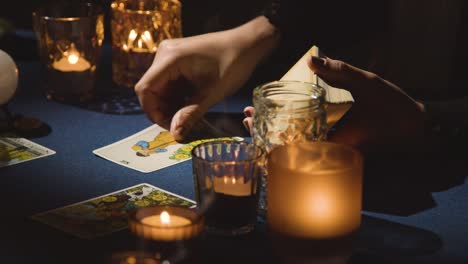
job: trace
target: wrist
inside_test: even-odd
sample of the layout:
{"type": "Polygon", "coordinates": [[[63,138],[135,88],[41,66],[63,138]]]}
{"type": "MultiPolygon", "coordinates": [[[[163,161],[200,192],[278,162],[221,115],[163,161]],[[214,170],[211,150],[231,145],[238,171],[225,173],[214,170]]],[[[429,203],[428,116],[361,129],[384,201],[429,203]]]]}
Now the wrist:
{"type": "Polygon", "coordinates": [[[259,16],[234,29],[232,29],[234,33],[231,35],[232,39],[231,43],[236,43],[237,49],[246,53],[245,55],[251,56],[257,62],[259,62],[270,55],[272,51],[276,48],[279,43],[281,37],[280,33],[274,25],[264,16],[259,16]]]}

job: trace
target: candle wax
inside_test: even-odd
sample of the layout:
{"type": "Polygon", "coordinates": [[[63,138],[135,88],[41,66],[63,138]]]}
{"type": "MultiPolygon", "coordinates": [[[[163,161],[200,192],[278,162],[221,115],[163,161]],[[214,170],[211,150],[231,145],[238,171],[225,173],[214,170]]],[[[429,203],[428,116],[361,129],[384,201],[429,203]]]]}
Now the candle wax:
{"type": "MultiPolygon", "coordinates": [[[[252,187],[252,181],[244,182],[244,178],[238,178],[231,176],[226,176],[222,177],[214,177],[213,181],[214,187],[215,192],[235,196],[249,196],[253,194],[252,187]]],[[[206,185],[211,187],[211,182],[206,185]]],[[[208,177],[207,180],[211,180],[208,177]]]]}
{"type": "Polygon", "coordinates": [[[85,59],[81,57],[78,57],[78,59],[75,63],[71,63],[68,58],[65,56],[60,59],[61,60],[55,61],[53,62],[52,67],[57,70],[65,72],[80,72],[88,70],[91,68],[91,64],[85,59]]]}
{"type": "Polygon", "coordinates": [[[167,222],[163,222],[163,220],[160,215],[155,215],[151,216],[145,217],[140,221],[144,224],[149,225],[156,227],[176,227],[188,225],[192,222],[187,218],[175,215],[170,215],[169,221],[167,222]]]}

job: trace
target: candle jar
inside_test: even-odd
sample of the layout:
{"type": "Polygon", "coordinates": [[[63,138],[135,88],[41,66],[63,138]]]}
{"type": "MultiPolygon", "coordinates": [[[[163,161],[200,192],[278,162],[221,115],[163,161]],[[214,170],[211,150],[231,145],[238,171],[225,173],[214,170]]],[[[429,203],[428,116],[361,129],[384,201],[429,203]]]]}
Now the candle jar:
{"type": "MultiPolygon", "coordinates": [[[[197,210],[184,207],[172,206],[152,206],[137,209],[129,213],[129,228],[140,240],[140,244],[135,252],[139,252],[137,255],[142,259],[152,259],[158,261],[155,263],[191,263],[197,259],[197,240],[204,228],[204,216],[197,210]]],[[[135,254],[126,255],[122,257],[136,258],[135,254]]]]}
{"type": "Polygon", "coordinates": [[[62,2],[41,7],[33,12],[33,25],[38,45],[38,52],[42,63],[46,69],[46,90],[47,98],[66,103],[78,103],[86,101],[93,97],[93,93],[96,75],[100,58],[102,44],[104,37],[104,15],[101,7],[91,3],[74,3],[62,2]]]}
{"type": "Polygon", "coordinates": [[[119,85],[132,88],[151,65],[155,56],[159,43],[165,39],[178,38],[182,37],[181,12],[181,3],[177,0],[117,0],[111,3],[111,23],[112,45],[112,63],[113,81],[119,85]]]}
{"type": "MultiPolygon", "coordinates": [[[[326,134],[327,130],[325,105],[324,101],[325,95],[325,90],[321,87],[311,83],[300,82],[296,81],[275,81],[256,87],[253,92],[253,105],[256,109],[253,116],[253,142],[262,148],[268,153],[277,146],[295,142],[307,142],[322,141],[326,139],[326,134]]],[[[259,205],[260,212],[264,213],[267,208],[267,184],[266,177],[268,173],[265,171],[262,178],[262,184],[259,205]]]]}
{"type": "Polygon", "coordinates": [[[197,201],[200,207],[206,208],[205,219],[207,232],[226,236],[246,234],[254,230],[256,222],[259,187],[258,183],[261,171],[264,161],[264,152],[257,146],[251,143],[234,141],[213,141],[197,145],[192,151],[192,161],[193,171],[197,201]]]}
{"type": "MultiPolygon", "coordinates": [[[[288,144],[274,148],[268,156],[268,205],[267,216],[268,227],[273,233],[290,239],[289,241],[303,241],[298,244],[303,246],[305,241],[309,242],[307,247],[303,248],[305,252],[320,248],[321,254],[328,248],[336,249],[340,247],[344,250],[344,245],[348,245],[361,223],[363,162],[360,152],[349,146],[328,142],[305,142],[288,144]],[[289,198],[290,202],[285,202],[285,197],[289,198]]],[[[300,246],[294,246],[295,250],[299,250],[300,246]]],[[[294,245],[288,241],[288,245],[294,245]]]]}

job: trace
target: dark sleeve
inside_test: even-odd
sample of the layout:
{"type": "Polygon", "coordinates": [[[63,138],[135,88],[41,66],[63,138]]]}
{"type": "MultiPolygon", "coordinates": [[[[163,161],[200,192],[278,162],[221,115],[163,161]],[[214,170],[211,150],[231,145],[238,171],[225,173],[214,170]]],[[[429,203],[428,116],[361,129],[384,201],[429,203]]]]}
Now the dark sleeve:
{"type": "Polygon", "coordinates": [[[317,45],[324,54],[330,57],[342,60],[361,68],[367,68],[373,54],[371,49],[372,45],[372,39],[377,39],[380,35],[388,32],[389,24],[389,9],[388,0],[375,1],[371,0],[348,1],[328,0],[268,0],[259,14],[264,15],[281,33],[281,40],[279,45],[264,64],[258,66],[254,75],[257,83],[281,78],[313,45],[317,45]]]}
{"type": "Polygon", "coordinates": [[[456,99],[451,101],[435,102],[428,102],[424,103],[426,111],[426,127],[428,132],[435,136],[445,137],[453,139],[462,139],[460,138],[468,139],[468,96],[460,99],[456,99]]]}
{"type": "Polygon", "coordinates": [[[271,0],[269,4],[265,7],[264,14],[270,21],[274,25],[282,32],[284,42],[314,44],[320,47],[331,52],[335,49],[348,45],[352,45],[362,40],[388,31],[389,25],[389,4],[387,0],[379,1],[370,0],[350,1],[326,0],[271,0]]]}
{"type": "Polygon", "coordinates": [[[451,80],[445,89],[445,93],[441,93],[439,98],[432,98],[432,100],[426,100],[424,104],[426,111],[426,122],[427,132],[431,135],[446,140],[463,149],[466,154],[465,148],[468,141],[468,75],[466,74],[468,65],[468,51],[466,47],[468,44],[468,3],[464,2],[461,12],[461,18],[459,23],[456,44],[455,46],[451,76],[451,80]]]}

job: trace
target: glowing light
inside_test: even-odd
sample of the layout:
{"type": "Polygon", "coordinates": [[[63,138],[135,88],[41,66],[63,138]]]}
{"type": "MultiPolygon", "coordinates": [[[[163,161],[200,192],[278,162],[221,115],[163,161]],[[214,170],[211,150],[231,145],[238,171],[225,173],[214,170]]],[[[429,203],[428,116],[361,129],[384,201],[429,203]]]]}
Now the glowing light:
{"type": "Polygon", "coordinates": [[[167,211],[163,211],[160,215],[162,225],[163,224],[169,224],[170,222],[170,216],[168,212],[167,211]]]}
{"type": "Polygon", "coordinates": [[[129,34],[129,42],[133,42],[137,37],[137,35],[138,35],[134,29],[132,29],[129,34]]]}
{"type": "Polygon", "coordinates": [[[79,56],[74,53],[73,53],[69,55],[68,58],[68,62],[71,64],[76,64],[78,62],[79,58],[79,56]]]}

